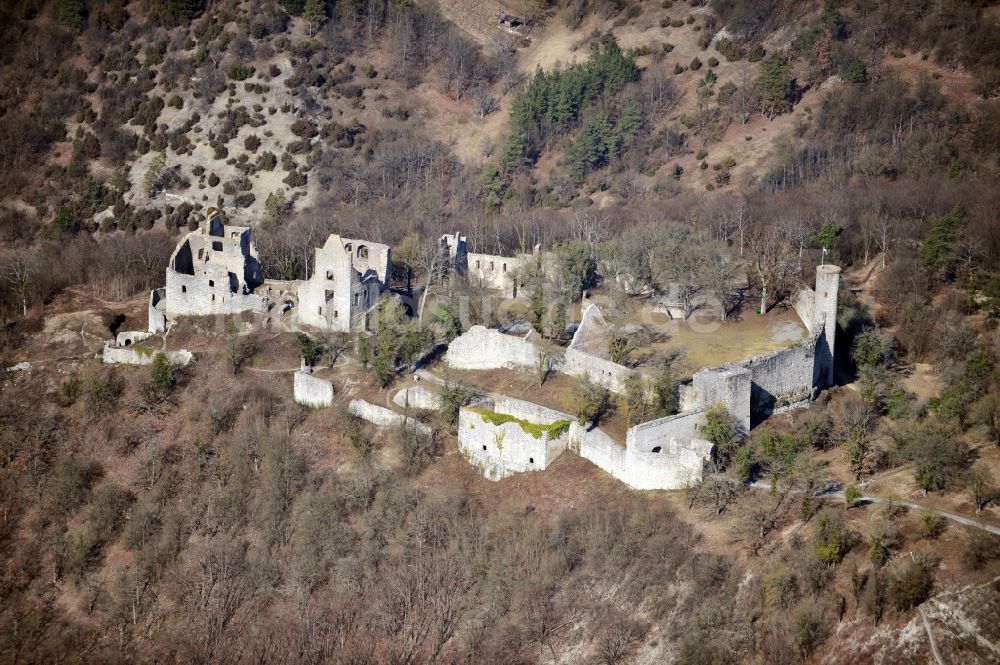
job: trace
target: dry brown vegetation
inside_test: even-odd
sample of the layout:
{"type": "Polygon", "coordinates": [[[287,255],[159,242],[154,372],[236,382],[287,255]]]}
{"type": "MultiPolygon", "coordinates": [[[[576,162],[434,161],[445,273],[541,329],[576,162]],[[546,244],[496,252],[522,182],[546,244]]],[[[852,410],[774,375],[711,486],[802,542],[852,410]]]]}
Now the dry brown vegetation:
{"type": "MultiPolygon", "coordinates": [[[[493,30],[495,3],[373,3],[24,0],[0,8],[0,354],[4,368],[28,360],[32,369],[0,375],[0,662],[683,663],[910,662],[930,655],[921,609],[949,663],[996,661],[998,539],[927,512],[819,496],[828,481],[998,525],[996,479],[1000,477],[998,147],[996,9],[952,2],[944,12],[900,2],[616,2],[589,0],[511,7],[534,20],[527,44],[493,30]],[[385,333],[424,345],[456,333],[455,296],[482,300],[482,289],[443,281],[431,250],[440,233],[461,231],[475,251],[506,253],[542,244],[558,255],[557,275],[526,272],[520,316],[558,347],[584,289],[607,298],[613,324],[628,325],[633,302],[679,282],[726,299],[745,274],[747,298],[732,308],[744,321],[697,350],[682,333],[658,342],[658,352],[689,351],[671,382],[695,366],[778,345],[769,323],[788,317],[787,299],[823,257],[846,267],[837,359],[838,384],[807,410],[776,417],[744,439],[719,429],[718,469],[690,492],[633,493],[577,456],[563,455],[549,470],[487,483],[458,453],[448,419],[428,416],[434,439],[372,428],[349,416],[340,404],[353,397],[390,405],[393,366],[378,371],[346,358],[321,373],[336,385],[338,407],[308,412],[289,399],[299,346],[279,325],[238,339],[222,321],[187,319],[170,330],[169,345],[194,350],[197,362],[177,374],[100,366],[92,356],[116,330],[144,329],[146,301],[176,240],[214,205],[253,227],[269,278],[302,278],[314,247],[331,231],[393,244],[397,284],[428,284],[431,327],[401,324],[385,333]],[[597,97],[565,95],[580,108],[531,125],[536,154],[511,162],[515,101],[540,66],[550,80],[615,42],[623,55],[599,75],[630,73],[597,97]],[[745,479],[774,485],[774,492],[745,487],[745,479]]],[[[564,377],[499,371],[459,376],[468,383],[574,412],[577,386],[564,377]]],[[[623,439],[627,413],[621,404],[601,425],[623,439]]],[[[492,322],[490,312],[473,308],[468,323],[492,322]]]]}

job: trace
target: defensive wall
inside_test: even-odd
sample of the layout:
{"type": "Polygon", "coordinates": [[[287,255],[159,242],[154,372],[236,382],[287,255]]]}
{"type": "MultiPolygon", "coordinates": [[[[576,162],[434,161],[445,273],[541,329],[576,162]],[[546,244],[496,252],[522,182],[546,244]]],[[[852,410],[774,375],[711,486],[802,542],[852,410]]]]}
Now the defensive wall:
{"type": "Polygon", "coordinates": [[[393,402],[397,405],[404,408],[411,408],[421,410],[436,411],[442,409],[442,398],[440,394],[427,389],[422,386],[410,386],[400,390],[393,396],[393,402]]]}
{"type": "Polygon", "coordinates": [[[307,369],[301,369],[294,374],[294,383],[293,387],[294,399],[297,403],[314,408],[327,407],[332,405],[334,394],[333,386],[331,382],[315,376],[307,369]]]}
{"type": "MultiPolygon", "coordinates": [[[[793,307],[809,331],[807,338],[789,347],[734,363],[704,368],[695,373],[690,385],[678,388],[682,413],[641,424],[628,429],[624,448],[598,429],[572,422],[566,436],[569,448],[635,489],[678,489],[701,479],[705,463],[712,458],[712,445],[698,433],[708,408],[717,403],[735,417],[744,432],[750,429],[752,416],[760,420],[776,412],[813,399],[817,390],[831,382],[840,269],[834,265],[817,267],[817,289],[802,289],[793,300],[793,307]]],[[[498,479],[520,471],[544,468],[553,458],[544,454],[539,441],[527,441],[522,434],[510,434],[512,423],[489,423],[471,408],[460,411],[459,444],[466,456],[490,478],[498,479]],[[515,446],[506,449],[508,436],[515,446]],[[499,437],[500,447],[489,439],[499,437]]],[[[614,391],[623,391],[625,380],[635,371],[583,351],[590,335],[590,347],[606,325],[598,308],[593,303],[587,307],[559,370],[574,376],[584,375],[614,391]]],[[[498,336],[517,339],[483,329],[463,340],[464,335],[455,340],[459,349],[457,356],[470,363],[469,369],[487,369],[511,362],[512,352],[503,344],[501,353],[493,352],[485,340],[498,336]]],[[[556,416],[539,411],[532,422],[549,422],[556,416]]],[[[530,351],[519,345],[517,356],[530,357],[530,351]]]]}
{"type": "Polygon", "coordinates": [[[502,368],[536,367],[539,359],[539,350],[529,339],[506,334],[494,329],[490,329],[480,325],[475,325],[451,342],[445,355],[445,361],[450,367],[458,369],[479,370],[502,368]]]}
{"type": "Polygon", "coordinates": [[[460,409],[458,437],[460,452],[489,479],[498,480],[516,473],[546,469],[567,447],[572,416],[532,403],[514,399],[497,397],[480,400],[460,409]]]}
{"type": "Polygon", "coordinates": [[[432,436],[432,431],[427,425],[384,407],[379,406],[360,399],[355,399],[350,401],[348,409],[351,414],[373,424],[384,427],[409,426],[428,436],[432,436]]]}
{"type": "Polygon", "coordinates": [[[163,351],[148,349],[138,349],[132,346],[124,347],[116,346],[109,342],[104,347],[102,353],[102,363],[109,364],[151,365],[157,354],[164,353],[171,364],[181,366],[189,364],[193,358],[193,354],[187,350],[163,351]]]}
{"type": "Polygon", "coordinates": [[[592,381],[614,392],[623,393],[628,378],[637,374],[635,370],[594,355],[583,350],[585,342],[590,337],[605,337],[607,325],[600,310],[596,304],[590,304],[585,308],[579,325],[573,336],[571,343],[565,352],[562,365],[559,370],[571,376],[587,376],[592,381]]]}

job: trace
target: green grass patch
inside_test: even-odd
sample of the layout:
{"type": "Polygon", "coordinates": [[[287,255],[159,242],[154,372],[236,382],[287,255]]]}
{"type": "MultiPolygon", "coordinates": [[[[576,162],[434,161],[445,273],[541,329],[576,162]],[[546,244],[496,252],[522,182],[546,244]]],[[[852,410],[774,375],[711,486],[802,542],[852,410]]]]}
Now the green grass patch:
{"type": "Polygon", "coordinates": [[[566,419],[559,420],[547,425],[534,423],[516,417],[477,407],[466,407],[471,411],[479,415],[487,422],[497,426],[507,423],[514,423],[527,433],[540,441],[544,433],[548,433],[549,439],[555,439],[568,431],[571,421],[566,419]]]}

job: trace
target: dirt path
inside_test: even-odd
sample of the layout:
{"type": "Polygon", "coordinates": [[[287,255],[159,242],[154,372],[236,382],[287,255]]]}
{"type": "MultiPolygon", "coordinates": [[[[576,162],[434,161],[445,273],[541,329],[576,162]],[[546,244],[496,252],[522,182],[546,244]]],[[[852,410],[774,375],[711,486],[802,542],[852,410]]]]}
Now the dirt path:
{"type": "Polygon", "coordinates": [[[927,634],[932,653],[937,664],[938,665],[945,665],[945,664],[941,657],[929,623],[925,614],[923,607],[919,607],[918,610],[923,624],[927,634]]]}
{"type": "MultiPolygon", "coordinates": [[[[983,530],[996,535],[1000,535],[1000,527],[995,526],[956,514],[939,510],[928,506],[908,501],[874,496],[860,496],[855,503],[871,503],[884,504],[891,503],[919,510],[932,510],[947,519],[964,525],[983,530]]],[[[815,498],[832,498],[846,500],[844,493],[838,489],[817,494],[815,498]]],[[[755,489],[764,489],[770,491],[772,488],[770,484],[759,480],[748,485],[755,489]]],[[[789,488],[778,488],[782,491],[786,491],[795,494],[801,493],[801,490],[789,488]]]]}

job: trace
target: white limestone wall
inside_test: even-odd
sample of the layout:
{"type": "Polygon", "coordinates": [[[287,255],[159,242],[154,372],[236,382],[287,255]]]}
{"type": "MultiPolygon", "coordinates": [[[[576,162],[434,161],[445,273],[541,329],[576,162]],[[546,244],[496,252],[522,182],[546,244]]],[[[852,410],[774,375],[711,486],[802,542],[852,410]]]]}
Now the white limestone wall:
{"type": "MultiPolygon", "coordinates": [[[[525,431],[518,423],[510,422],[497,425],[486,420],[480,414],[464,406],[459,413],[459,425],[458,438],[460,451],[488,479],[499,480],[517,473],[545,469],[566,450],[571,437],[567,431],[552,439],[545,431],[539,438],[525,431]]],[[[531,403],[509,398],[479,401],[476,406],[539,424],[551,424],[561,420],[573,421],[571,416],[531,403]]]]}
{"type": "MultiPolygon", "coordinates": [[[[142,349],[137,349],[133,347],[118,347],[109,343],[105,345],[102,354],[102,361],[107,364],[151,365],[155,357],[161,351],[142,349]]],[[[193,358],[193,354],[186,350],[166,351],[167,358],[172,365],[184,366],[190,363],[193,358]]]]}
{"type": "Polygon", "coordinates": [[[585,308],[579,325],[568,348],[565,352],[561,371],[571,376],[581,377],[586,376],[592,381],[614,392],[624,393],[627,379],[637,373],[635,370],[596,356],[583,350],[587,339],[598,335],[603,340],[607,325],[599,308],[593,303],[585,308]]]}
{"type": "Polygon", "coordinates": [[[575,421],[570,426],[570,435],[573,446],[577,449],[580,456],[590,461],[603,470],[622,482],[627,482],[628,476],[626,465],[625,448],[601,430],[596,428],[589,430],[584,426],[575,421]]]}
{"type": "Polygon", "coordinates": [[[314,408],[329,407],[333,402],[334,390],[331,382],[314,376],[310,372],[301,370],[294,373],[293,397],[297,403],[314,408]]]}
{"type": "Polygon", "coordinates": [[[467,253],[467,275],[473,281],[484,287],[500,291],[510,295],[516,295],[516,289],[513,276],[524,261],[520,258],[474,253],[467,253]]]}
{"type": "Polygon", "coordinates": [[[146,331],[125,331],[117,333],[115,340],[115,344],[118,346],[129,346],[138,342],[140,342],[152,337],[153,333],[146,331]]]}
{"type": "Polygon", "coordinates": [[[445,361],[450,367],[458,369],[481,370],[500,368],[533,368],[537,366],[538,358],[538,350],[534,344],[528,340],[476,325],[452,341],[445,355],[445,361]]]}
{"type": "Polygon", "coordinates": [[[364,400],[357,399],[349,401],[348,410],[352,415],[382,427],[407,426],[413,427],[427,436],[433,435],[431,429],[426,425],[387,408],[372,404],[364,400]]]}
{"type": "Polygon", "coordinates": [[[153,333],[166,332],[167,323],[165,311],[166,307],[164,300],[166,296],[166,288],[159,288],[151,291],[148,303],[148,332],[153,333]]]}
{"type": "Polygon", "coordinates": [[[399,406],[405,408],[411,408],[423,410],[435,411],[442,408],[442,399],[441,395],[421,386],[412,386],[399,390],[393,397],[393,402],[399,406]]]}
{"type": "Polygon", "coordinates": [[[701,480],[705,462],[711,458],[712,445],[701,437],[697,427],[704,422],[704,409],[688,412],[647,422],[629,429],[626,440],[624,482],[636,489],[646,490],[661,489],[681,489],[701,480]]]}
{"type": "Polygon", "coordinates": [[[201,274],[191,275],[184,274],[168,269],[166,275],[166,313],[169,317],[223,314],[232,314],[247,311],[265,312],[269,303],[266,298],[253,293],[245,294],[239,291],[234,293],[230,289],[230,278],[224,270],[209,270],[201,274]]]}
{"type": "Polygon", "coordinates": [[[626,470],[624,481],[632,488],[642,490],[669,490],[682,489],[698,483],[702,479],[705,461],[710,459],[711,445],[706,441],[694,440],[684,443],[668,441],[660,453],[647,452],[631,448],[627,449],[625,462],[626,470]]]}
{"type": "Polygon", "coordinates": [[[638,373],[632,369],[575,349],[571,347],[566,349],[560,370],[568,375],[580,377],[587,376],[592,381],[616,393],[624,393],[627,379],[638,373]]]}

